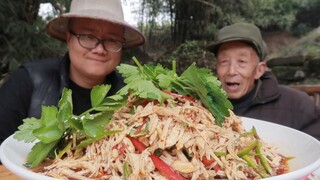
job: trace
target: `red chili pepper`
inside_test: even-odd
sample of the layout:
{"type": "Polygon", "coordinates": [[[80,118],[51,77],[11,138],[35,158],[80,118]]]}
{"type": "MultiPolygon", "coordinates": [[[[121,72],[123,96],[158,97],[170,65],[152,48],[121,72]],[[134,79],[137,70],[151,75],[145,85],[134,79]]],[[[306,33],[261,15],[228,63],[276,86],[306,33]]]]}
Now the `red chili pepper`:
{"type": "Polygon", "coordinates": [[[112,149],[118,149],[120,153],[120,154],[124,154],[125,153],[126,145],[123,143],[115,145],[112,149]],[[120,145],[120,149],[119,147],[120,145]]]}
{"type": "Polygon", "coordinates": [[[258,156],[254,156],[256,163],[259,164],[260,162],[260,160],[258,156]]]}
{"type": "Polygon", "coordinates": [[[154,153],[153,155],[152,153],[151,158],[156,168],[160,173],[162,175],[166,177],[167,179],[172,180],[184,180],[185,178],[183,177],[178,173],[171,167],[163,161],[157,156],[154,153]]]}
{"type": "Polygon", "coordinates": [[[145,107],[150,101],[149,100],[145,100],[139,104],[142,106],[145,107]]]}
{"type": "MultiPolygon", "coordinates": [[[[149,103],[152,102],[148,100],[145,100],[139,104],[144,107],[149,103]]],[[[155,100],[153,102],[154,106],[155,105],[159,104],[159,101],[155,100]]]]}
{"type": "Polygon", "coordinates": [[[222,169],[218,164],[214,166],[213,169],[216,171],[222,170],[222,169]]]}
{"type": "MultiPolygon", "coordinates": [[[[151,156],[150,156],[153,162],[153,163],[158,171],[159,171],[161,175],[165,176],[167,179],[172,180],[184,180],[185,178],[183,177],[178,173],[171,167],[163,161],[157,156],[155,154],[151,154],[151,156]]],[[[146,147],[142,142],[135,138],[128,136],[127,136],[131,141],[140,154],[144,149],[145,151],[146,147]]]]}
{"type": "Polygon", "coordinates": [[[127,136],[133,144],[135,148],[136,148],[139,153],[143,152],[142,151],[146,149],[146,145],[145,145],[140,141],[137,139],[130,136],[127,136]]]}
{"type": "Polygon", "coordinates": [[[210,166],[213,162],[214,164],[215,160],[213,158],[209,160],[205,157],[207,156],[203,156],[202,161],[202,163],[206,166],[210,166]]]}
{"type": "MultiPolygon", "coordinates": [[[[213,165],[211,164],[215,162],[215,159],[211,158],[213,159],[208,160],[205,155],[204,157],[203,155],[202,162],[205,166],[208,166],[213,165]]],[[[217,164],[212,168],[216,171],[223,169],[217,164]]]]}
{"type": "Polygon", "coordinates": [[[188,101],[195,102],[195,99],[192,97],[178,94],[170,92],[171,91],[167,91],[163,90],[163,92],[170,95],[174,97],[182,97],[188,100],[188,101]]]}

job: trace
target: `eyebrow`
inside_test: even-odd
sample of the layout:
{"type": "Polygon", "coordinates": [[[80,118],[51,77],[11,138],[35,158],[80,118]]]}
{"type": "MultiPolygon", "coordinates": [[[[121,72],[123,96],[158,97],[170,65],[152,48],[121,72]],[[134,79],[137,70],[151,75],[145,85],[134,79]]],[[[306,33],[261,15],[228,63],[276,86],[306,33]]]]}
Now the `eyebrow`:
{"type": "Polygon", "coordinates": [[[250,52],[249,54],[246,50],[245,53],[243,50],[241,53],[240,51],[240,56],[250,57],[250,52]]]}

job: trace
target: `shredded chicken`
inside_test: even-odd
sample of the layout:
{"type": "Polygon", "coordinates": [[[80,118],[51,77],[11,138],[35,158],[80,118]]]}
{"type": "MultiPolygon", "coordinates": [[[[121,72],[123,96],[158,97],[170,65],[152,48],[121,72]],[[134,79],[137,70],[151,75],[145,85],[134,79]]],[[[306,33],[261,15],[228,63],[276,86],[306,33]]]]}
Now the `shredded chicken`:
{"type": "MultiPolygon", "coordinates": [[[[138,99],[133,98],[129,100],[128,106],[122,108],[115,113],[111,121],[105,128],[108,130],[121,130],[121,132],[109,136],[91,144],[80,150],[72,151],[61,158],[56,157],[52,164],[45,166],[40,173],[60,179],[110,179],[114,180],[119,179],[167,179],[157,171],[149,155],[155,153],[160,154],[160,159],[162,160],[187,179],[260,179],[261,175],[242,158],[238,156],[239,152],[249,146],[256,138],[252,135],[244,135],[246,132],[239,117],[235,116],[231,110],[222,127],[215,124],[215,120],[212,114],[198,102],[189,101],[183,97],[168,100],[162,104],[151,102],[144,106],[137,105],[138,99]],[[138,153],[128,136],[136,138],[145,144],[147,148],[142,153],[138,153]],[[125,166],[129,169],[130,173],[125,175],[125,166]],[[204,163],[204,159],[211,160],[211,164],[204,163]]],[[[279,155],[274,149],[262,141],[261,153],[270,165],[275,175],[277,168],[283,164],[283,156],[279,155]]]]}

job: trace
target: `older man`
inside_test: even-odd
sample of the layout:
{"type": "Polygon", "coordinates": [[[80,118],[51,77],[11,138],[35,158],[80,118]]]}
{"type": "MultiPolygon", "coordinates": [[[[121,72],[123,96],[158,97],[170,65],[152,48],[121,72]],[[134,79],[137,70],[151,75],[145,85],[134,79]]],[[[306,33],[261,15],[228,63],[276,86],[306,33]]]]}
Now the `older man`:
{"type": "Polygon", "coordinates": [[[217,61],[217,74],[223,88],[227,93],[229,99],[232,103],[234,107],[234,111],[237,115],[255,118],[284,125],[300,130],[313,136],[320,140],[320,108],[309,98],[307,94],[278,84],[274,75],[269,71],[267,71],[267,66],[264,60],[267,54],[267,48],[262,38],[260,30],[254,24],[242,23],[237,23],[222,28],[218,32],[213,43],[208,46],[208,50],[215,54],[217,61]]]}

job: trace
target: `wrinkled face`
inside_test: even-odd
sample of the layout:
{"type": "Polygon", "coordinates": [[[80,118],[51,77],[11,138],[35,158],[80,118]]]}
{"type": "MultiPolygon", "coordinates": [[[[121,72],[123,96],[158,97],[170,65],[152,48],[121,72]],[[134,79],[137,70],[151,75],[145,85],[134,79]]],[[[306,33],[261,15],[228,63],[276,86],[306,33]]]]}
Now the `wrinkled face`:
{"type": "MultiPolygon", "coordinates": [[[[77,84],[85,88],[91,88],[96,85],[103,83],[107,75],[111,73],[116,67],[120,62],[122,51],[116,52],[110,52],[106,50],[101,43],[96,47],[92,49],[85,48],[80,45],[76,36],[68,32],[67,35],[67,46],[69,50],[70,59],[71,63],[70,68],[70,78],[77,84]]],[[[92,35],[100,39],[109,39],[121,42],[124,42],[124,30],[123,26],[107,22],[100,20],[96,20],[84,18],[75,18],[70,20],[69,25],[69,30],[75,34],[83,34],[92,35]]]]}
{"type": "Polygon", "coordinates": [[[242,97],[252,90],[254,86],[255,80],[260,78],[266,70],[266,66],[265,62],[260,62],[256,52],[252,47],[245,43],[238,41],[223,43],[219,48],[217,52],[217,73],[218,77],[222,84],[222,88],[226,91],[229,99],[238,99],[242,97]]]}

